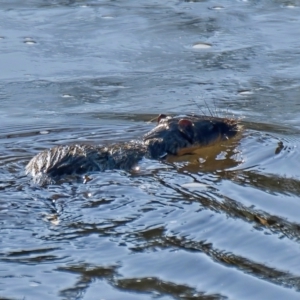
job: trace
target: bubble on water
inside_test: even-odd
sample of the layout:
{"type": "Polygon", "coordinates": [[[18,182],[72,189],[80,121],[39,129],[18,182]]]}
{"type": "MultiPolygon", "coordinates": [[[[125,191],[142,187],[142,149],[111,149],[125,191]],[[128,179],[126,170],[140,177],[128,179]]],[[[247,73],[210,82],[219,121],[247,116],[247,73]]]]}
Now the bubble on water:
{"type": "MultiPolygon", "coordinates": [[[[83,178],[83,183],[85,184],[92,180],[94,178],[87,176],[89,175],[84,175],[83,178]]],[[[88,197],[90,197],[89,195],[88,197]]]]}
{"type": "Polygon", "coordinates": [[[59,225],[60,221],[57,214],[46,214],[44,217],[44,219],[47,223],[47,221],[51,223],[51,224],[56,226],[59,225]]]}
{"type": "Polygon", "coordinates": [[[65,98],[72,98],[75,97],[69,94],[63,94],[62,97],[65,98]]]}
{"type": "Polygon", "coordinates": [[[52,225],[55,225],[56,226],[60,224],[60,222],[57,218],[57,220],[52,220],[50,221],[52,225]]]}
{"type": "Polygon", "coordinates": [[[208,49],[212,47],[213,46],[209,43],[197,42],[198,43],[194,43],[192,47],[194,49],[208,49]]]}
{"type": "Polygon", "coordinates": [[[284,7],[288,8],[295,8],[296,6],[292,4],[289,4],[284,7]]]}
{"type": "Polygon", "coordinates": [[[30,284],[30,286],[35,287],[39,286],[41,283],[36,281],[31,281],[30,284]]]}
{"type": "Polygon", "coordinates": [[[32,45],[38,43],[36,41],[31,38],[28,37],[24,39],[24,43],[29,44],[27,45],[32,45]]]}
{"type": "Polygon", "coordinates": [[[242,95],[251,95],[254,93],[250,90],[241,90],[237,92],[239,93],[237,94],[242,95]]]}
{"type": "Polygon", "coordinates": [[[102,15],[101,17],[104,19],[113,19],[114,17],[110,15],[102,15]]]}
{"type": "Polygon", "coordinates": [[[211,8],[211,9],[216,10],[221,10],[225,8],[222,6],[214,6],[212,7],[211,8]]]}

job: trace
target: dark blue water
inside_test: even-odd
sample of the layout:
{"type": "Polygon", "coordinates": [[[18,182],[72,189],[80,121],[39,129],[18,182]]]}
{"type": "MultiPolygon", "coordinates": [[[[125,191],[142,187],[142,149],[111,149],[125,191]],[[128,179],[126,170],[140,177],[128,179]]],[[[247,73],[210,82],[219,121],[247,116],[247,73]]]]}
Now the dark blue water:
{"type": "Polygon", "coordinates": [[[147,1],[84,1],[2,0],[0,4],[0,222],[0,299],[113,299],[299,299],[300,281],[300,212],[299,116],[300,74],[299,63],[300,7],[298,1],[147,1]],[[193,155],[170,159],[166,162],[144,160],[139,164],[140,169],[129,172],[115,170],[92,175],[88,184],[77,182],[41,187],[34,185],[24,173],[24,168],[32,156],[44,149],[60,144],[79,143],[108,143],[139,138],[155,125],[147,122],[160,113],[182,114],[192,112],[238,117],[244,129],[236,139],[202,150],[193,155]]]}

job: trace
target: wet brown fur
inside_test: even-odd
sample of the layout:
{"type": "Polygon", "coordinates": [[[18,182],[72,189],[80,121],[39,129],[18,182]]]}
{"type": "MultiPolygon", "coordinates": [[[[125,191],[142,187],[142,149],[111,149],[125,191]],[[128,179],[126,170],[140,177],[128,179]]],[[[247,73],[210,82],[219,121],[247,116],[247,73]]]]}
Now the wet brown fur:
{"type": "Polygon", "coordinates": [[[35,182],[40,184],[53,183],[58,179],[64,175],[79,174],[84,174],[96,171],[103,171],[111,169],[120,169],[129,170],[144,157],[155,159],[163,158],[168,155],[182,155],[187,153],[191,153],[194,149],[207,146],[223,140],[227,140],[236,134],[239,130],[237,121],[233,119],[206,116],[188,115],[180,117],[171,117],[164,115],[159,115],[157,126],[145,135],[142,141],[133,141],[122,143],[118,143],[107,146],[77,145],[57,146],[53,148],[45,150],[33,157],[26,167],[26,173],[32,175],[35,182]]]}

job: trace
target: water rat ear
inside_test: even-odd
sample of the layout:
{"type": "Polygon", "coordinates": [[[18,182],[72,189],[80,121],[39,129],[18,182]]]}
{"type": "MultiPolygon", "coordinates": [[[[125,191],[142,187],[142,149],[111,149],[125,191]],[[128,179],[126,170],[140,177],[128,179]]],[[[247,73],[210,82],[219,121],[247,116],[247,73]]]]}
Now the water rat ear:
{"type": "Polygon", "coordinates": [[[160,114],[157,119],[158,124],[162,119],[167,118],[167,115],[163,114],[160,114]]]}
{"type": "Polygon", "coordinates": [[[178,123],[179,126],[183,128],[185,128],[193,125],[192,121],[191,121],[187,119],[180,119],[178,123]]]}

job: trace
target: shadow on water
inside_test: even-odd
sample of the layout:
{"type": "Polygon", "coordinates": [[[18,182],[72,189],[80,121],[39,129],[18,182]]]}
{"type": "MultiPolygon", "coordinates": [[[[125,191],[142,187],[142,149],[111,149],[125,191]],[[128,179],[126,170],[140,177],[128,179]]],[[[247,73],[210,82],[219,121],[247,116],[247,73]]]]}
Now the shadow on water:
{"type": "Polygon", "coordinates": [[[75,297],[83,293],[95,279],[108,281],[112,286],[118,290],[129,291],[136,293],[142,293],[142,294],[156,297],[171,296],[175,299],[193,299],[206,300],[225,299],[227,298],[220,295],[205,295],[205,293],[198,292],[197,290],[185,285],[180,285],[164,281],[157,278],[147,277],[149,278],[137,278],[123,279],[118,277],[117,267],[98,267],[87,265],[82,265],[80,266],[72,266],[59,269],[59,271],[75,273],[79,275],[80,277],[75,287],[61,291],[61,295],[65,297],[75,297]]]}

